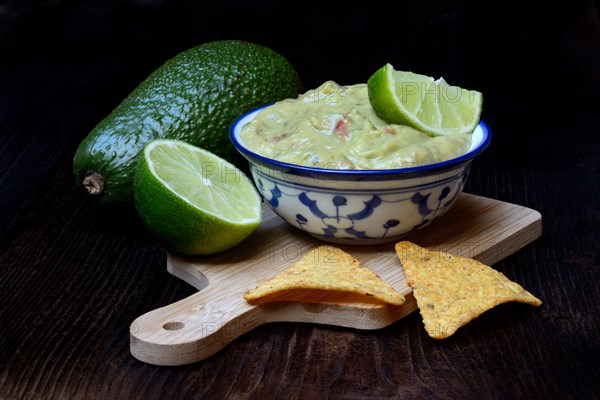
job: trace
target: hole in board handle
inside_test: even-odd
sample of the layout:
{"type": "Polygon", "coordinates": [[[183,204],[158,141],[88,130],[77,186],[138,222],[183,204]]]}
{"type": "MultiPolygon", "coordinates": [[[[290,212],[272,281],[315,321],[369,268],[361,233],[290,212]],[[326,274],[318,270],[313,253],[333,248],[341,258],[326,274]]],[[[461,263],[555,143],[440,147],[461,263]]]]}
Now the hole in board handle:
{"type": "Polygon", "coordinates": [[[175,330],[179,330],[183,328],[184,328],[185,324],[181,322],[168,322],[163,325],[163,329],[171,331],[175,330]]]}

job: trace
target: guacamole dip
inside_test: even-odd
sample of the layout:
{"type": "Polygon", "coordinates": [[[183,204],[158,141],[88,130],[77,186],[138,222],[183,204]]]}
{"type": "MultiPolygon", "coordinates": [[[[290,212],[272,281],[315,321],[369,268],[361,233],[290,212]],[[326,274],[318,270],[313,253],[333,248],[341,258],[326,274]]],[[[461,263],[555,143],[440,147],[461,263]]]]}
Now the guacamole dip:
{"type": "Polygon", "coordinates": [[[253,120],[244,126],[240,137],[248,149],[263,156],[288,163],[320,168],[339,169],[387,169],[413,167],[447,160],[463,154],[470,148],[471,134],[432,137],[408,126],[388,124],[377,116],[370,104],[366,84],[340,86],[331,80],[315,89],[309,91],[295,99],[289,99],[278,102],[260,111],[253,120]]]}

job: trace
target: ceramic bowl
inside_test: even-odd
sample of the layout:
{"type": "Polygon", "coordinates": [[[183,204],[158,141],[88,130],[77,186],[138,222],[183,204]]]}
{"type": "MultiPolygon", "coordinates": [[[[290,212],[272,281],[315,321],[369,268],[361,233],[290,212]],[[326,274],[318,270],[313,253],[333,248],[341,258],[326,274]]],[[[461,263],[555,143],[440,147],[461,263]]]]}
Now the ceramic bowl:
{"type": "Polygon", "coordinates": [[[464,187],[473,159],[487,147],[491,140],[491,130],[481,121],[473,133],[472,145],[466,154],[447,161],[416,167],[382,170],[349,170],[314,168],[282,162],[264,157],[246,148],[240,137],[242,127],[254,118],[261,108],[241,116],[231,127],[230,138],[234,146],[248,161],[253,180],[265,201],[277,214],[291,225],[325,242],[354,245],[371,245],[397,241],[404,236],[429,224],[448,210],[455,202],[464,187]]]}

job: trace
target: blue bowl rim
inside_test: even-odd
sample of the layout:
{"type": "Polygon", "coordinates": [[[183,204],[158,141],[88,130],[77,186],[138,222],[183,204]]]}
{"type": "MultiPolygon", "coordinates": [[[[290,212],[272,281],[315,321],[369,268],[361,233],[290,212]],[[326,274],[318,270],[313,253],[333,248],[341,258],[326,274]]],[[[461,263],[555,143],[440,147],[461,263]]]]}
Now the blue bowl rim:
{"type": "Polygon", "coordinates": [[[278,170],[286,174],[290,174],[304,176],[324,176],[344,180],[359,180],[363,179],[368,180],[388,180],[398,176],[404,178],[408,178],[427,175],[454,168],[470,161],[485,150],[491,142],[492,136],[491,129],[484,121],[480,120],[477,126],[482,129],[483,139],[477,147],[458,157],[445,161],[414,167],[390,169],[354,170],[317,168],[278,161],[255,153],[248,149],[239,142],[235,134],[235,129],[240,122],[250,114],[257,112],[271,105],[270,103],[247,112],[236,119],[230,127],[230,131],[229,138],[234,147],[246,158],[250,161],[272,169],[278,170]]]}

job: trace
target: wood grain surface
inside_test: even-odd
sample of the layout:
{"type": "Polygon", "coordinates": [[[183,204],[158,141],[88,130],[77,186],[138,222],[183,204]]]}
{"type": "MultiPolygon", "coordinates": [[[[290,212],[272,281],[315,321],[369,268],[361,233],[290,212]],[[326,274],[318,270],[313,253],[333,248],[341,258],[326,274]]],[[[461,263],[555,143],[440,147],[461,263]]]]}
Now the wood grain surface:
{"type": "Polygon", "coordinates": [[[588,0],[459,2],[349,2],[201,1],[7,0],[0,7],[0,399],[364,399],[594,399],[600,391],[600,280],[598,153],[600,146],[600,25],[596,3],[588,0]],[[464,191],[537,210],[544,216],[544,235],[493,266],[545,302],[539,309],[510,303],[494,308],[444,341],[429,339],[416,312],[382,329],[365,330],[299,323],[270,323],[258,326],[203,361],[173,368],[142,363],[130,354],[130,323],[143,314],[194,295],[198,290],[166,271],[167,255],[143,229],[133,209],[114,210],[101,208],[75,188],[71,169],[75,148],[85,135],[155,68],[182,50],[209,40],[237,38],[263,43],[289,58],[296,66],[307,89],[332,79],[344,84],[366,81],[372,72],[388,61],[396,67],[445,78],[449,83],[479,90],[484,94],[483,117],[495,135],[490,146],[474,163],[464,191]]]}

